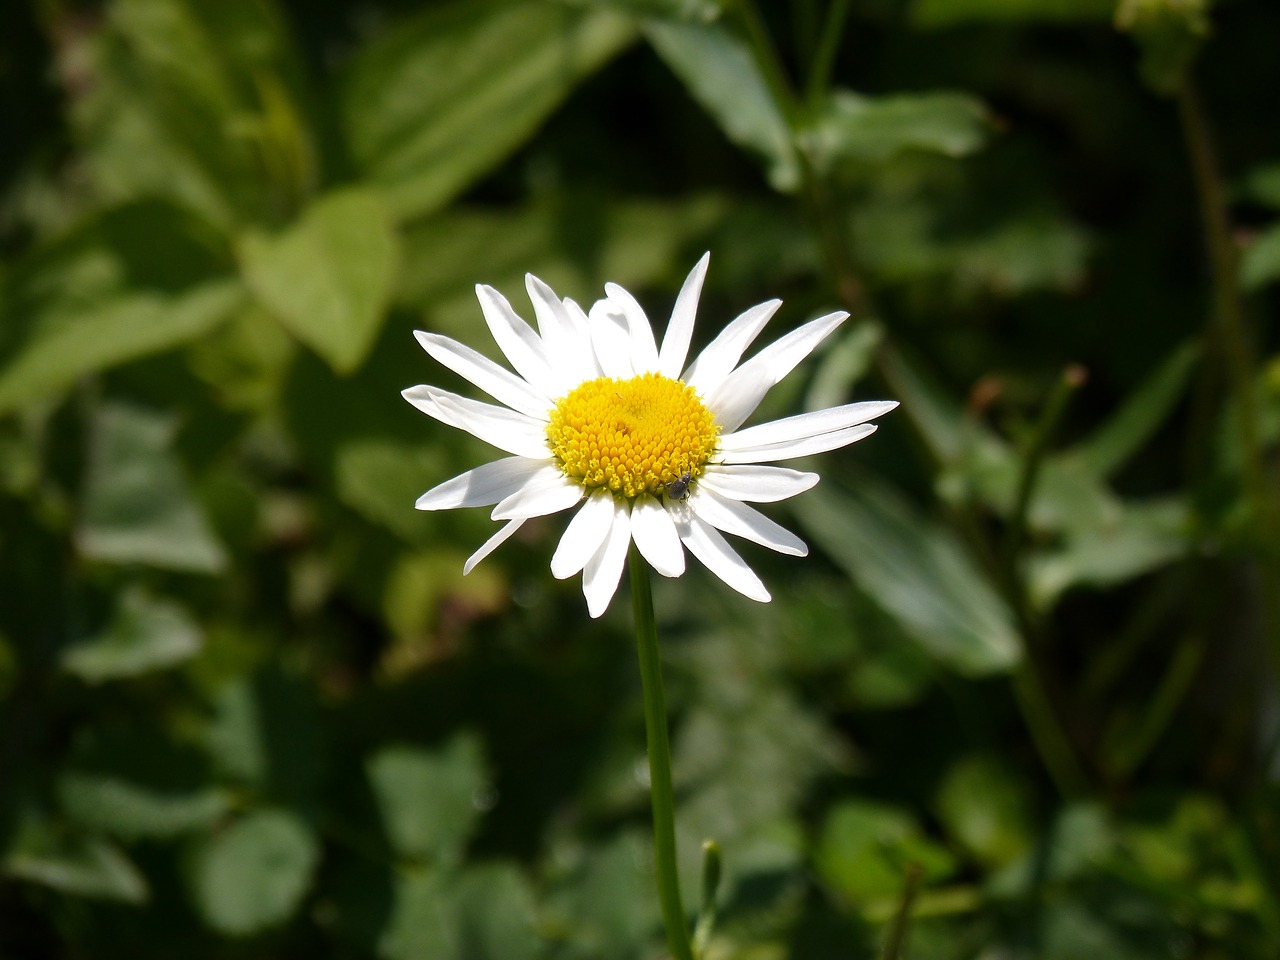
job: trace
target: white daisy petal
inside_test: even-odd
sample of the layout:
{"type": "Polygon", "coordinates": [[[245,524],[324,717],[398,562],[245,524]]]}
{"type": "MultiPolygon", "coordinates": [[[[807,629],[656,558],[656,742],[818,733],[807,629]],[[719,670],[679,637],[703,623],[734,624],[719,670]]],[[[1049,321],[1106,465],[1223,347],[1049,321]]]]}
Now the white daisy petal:
{"type": "Polygon", "coordinates": [[[559,379],[553,369],[553,364],[540,338],[515,312],[502,294],[488,285],[476,285],[476,294],[487,323],[496,343],[512,366],[524,379],[549,396],[557,396],[559,379]]]}
{"type": "Polygon", "coordinates": [[[726,464],[749,464],[775,462],[825,452],[845,446],[869,436],[877,430],[877,424],[860,424],[848,428],[817,436],[724,452],[719,455],[719,462],[726,464]]]}
{"type": "Polygon", "coordinates": [[[836,312],[810,322],[783,336],[736,369],[714,390],[705,396],[706,403],[725,432],[733,431],[753,412],[767,391],[784,377],[848,317],[846,312],[836,312]]]}
{"type": "Polygon", "coordinates": [[[712,393],[733,370],[743,354],[783,302],[775,299],[756,305],[740,315],[706,346],[686,372],[682,379],[704,397],[712,393]]]}
{"type": "Polygon", "coordinates": [[[819,474],[796,471],[787,468],[762,465],[731,465],[709,464],[698,482],[698,487],[710,490],[725,498],[749,502],[774,502],[790,498],[809,489],[819,481],[819,474]]]}
{"type": "Polygon", "coordinates": [[[417,499],[415,507],[420,510],[436,510],[491,505],[497,503],[518,490],[545,466],[545,462],[516,456],[490,462],[463,473],[432,488],[417,499]]]}
{"type": "Polygon", "coordinates": [[[552,368],[560,382],[556,395],[562,395],[589,377],[594,363],[589,341],[578,337],[574,321],[565,305],[546,284],[531,274],[526,274],[526,288],[534,309],[547,353],[552,360],[552,368]]]}
{"type": "Polygon", "coordinates": [[[507,523],[475,552],[468,559],[464,564],[463,569],[464,576],[469,574],[476,566],[499,546],[519,530],[525,521],[524,519],[517,519],[507,523]]]}
{"type": "Polygon", "coordinates": [[[573,337],[583,354],[584,369],[582,375],[582,382],[605,375],[597,358],[592,340],[590,324],[588,316],[576,302],[566,297],[563,302],[567,316],[572,325],[573,337]]]}
{"type": "Polygon", "coordinates": [[[631,294],[619,285],[607,282],[605,289],[609,299],[621,310],[626,319],[630,337],[630,348],[631,362],[637,373],[656,372],[658,368],[658,353],[652,327],[643,309],[631,294]]]}
{"type": "Polygon", "coordinates": [[[565,476],[557,466],[548,462],[538,471],[530,476],[522,487],[497,503],[491,515],[493,520],[505,520],[553,514],[570,508],[582,499],[584,491],[581,485],[565,476]]]}
{"type": "Polygon", "coordinates": [[[760,579],[715,529],[689,511],[683,511],[684,515],[677,522],[683,544],[712,572],[731,587],[749,598],[762,602],[768,602],[771,598],[760,579]]]}
{"type": "Polygon", "coordinates": [[[865,401],[814,411],[757,425],[720,437],[720,449],[729,451],[815,437],[865,423],[891,411],[898,405],[896,401],[865,401]]]}
{"type": "Polygon", "coordinates": [[[599,489],[588,497],[569,523],[551,560],[551,573],[558,579],[565,579],[580,572],[589,560],[600,548],[608,534],[613,514],[613,497],[607,490],[599,489]]]}
{"type": "Polygon", "coordinates": [[[695,322],[697,308],[710,258],[709,251],[699,260],[686,279],[677,297],[662,343],[658,359],[658,372],[671,379],[678,379],[685,364],[695,322]]]}
{"type": "Polygon", "coordinates": [[[544,393],[476,351],[443,335],[416,330],[414,334],[427,353],[440,363],[466,379],[500,402],[529,416],[546,420],[553,401],[544,393]]]}
{"type": "Polygon", "coordinates": [[[590,312],[589,319],[592,347],[604,376],[622,379],[632,378],[636,372],[632,365],[630,351],[630,338],[625,317],[612,301],[606,299],[595,302],[590,312]]]}
{"type": "Polygon", "coordinates": [[[735,535],[782,553],[795,556],[807,556],[808,550],[807,545],[795,535],[745,503],[722,498],[708,489],[703,488],[689,498],[689,509],[700,518],[723,532],[735,535]]]}
{"type": "Polygon", "coordinates": [[[669,512],[655,497],[643,493],[635,502],[631,514],[631,536],[642,556],[657,572],[666,577],[677,577],[683,574],[685,567],[684,553],[675,524],[669,512]]]}
{"type": "Polygon", "coordinates": [[[506,452],[538,460],[549,460],[552,455],[547,444],[545,422],[539,421],[513,410],[469,399],[426,385],[421,385],[402,390],[402,395],[417,408],[449,425],[465,431],[506,452]]]}
{"type": "Polygon", "coordinates": [[[596,619],[604,613],[617,589],[624,566],[631,538],[630,527],[630,505],[624,501],[614,501],[612,515],[607,534],[602,544],[587,562],[583,572],[583,591],[587,602],[589,615],[596,619]]]}

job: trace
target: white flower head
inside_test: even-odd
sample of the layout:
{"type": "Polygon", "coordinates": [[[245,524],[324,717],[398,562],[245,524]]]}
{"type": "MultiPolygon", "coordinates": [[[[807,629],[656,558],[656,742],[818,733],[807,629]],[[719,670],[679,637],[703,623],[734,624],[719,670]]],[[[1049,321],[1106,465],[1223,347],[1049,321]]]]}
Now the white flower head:
{"type": "Polygon", "coordinates": [[[493,505],[492,518],[506,524],[464,564],[466,573],[530,519],[576,508],[551,560],[552,575],[564,579],[581,572],[589,614],[600,617],[616,592],[630,544],[662,575],[675,578],[685,572],[685,548],[727,584],[757,602],[771,599],[762,582],[721,534],[729,533],[789,555],[804,556],[808,547],[798,538],[748,504],[788,499],[814,486],[819,476],[771,464],[841,447],[874,433],[873,420],[897,406],[896,401],[860,401],[741,429],[764,395],[848,317],[843,311],[829,314],[797,328],[740,364],[741,357],[781,303],[773,299],[738,316],[686,367],[696,310],[710,254],[699,260],[681,288],[660,348],[644,311],[627,291],[612,283],[588,314],[530,274],[525,281],[538,326],[534,331],[495,289],[479,284],[476,290],[487,324],[514,373],[446,336],[419,331],[415,334],[429,355],[499,401],[497,405],[466,398],[426,384],[402,392],[417,409],[511,454],[447,480],[418,498],[417,509],[432,510],[493,505]]]}

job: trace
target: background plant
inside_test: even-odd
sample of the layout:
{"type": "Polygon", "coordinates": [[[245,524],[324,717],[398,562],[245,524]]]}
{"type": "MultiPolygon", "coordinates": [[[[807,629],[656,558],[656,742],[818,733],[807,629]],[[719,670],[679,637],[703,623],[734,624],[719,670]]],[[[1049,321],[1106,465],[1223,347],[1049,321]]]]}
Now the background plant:
{"type": "Polygon", "coordinates": [[[816,548],[804,564],[749,550],[776,599],[751,609],[699,574],[655,585],[672,719],[680,846],[694,899],[699,842],[716,837],[725,869],[709,958],[877,956],[914,864],[919,876],[906,957],[1270,958],[1280,940],[1277,693],[1280,634],[1280,355],[1274,319],[1280,260],[1280,130],[1273,120],[1280,10],[1265,0],[946,0],[755,3],[677,0],[289,3],[282,0],[49,0],[0,10],[0,947],[4,957],[647,958],[662,948],[650,882],[642,710],[625,605],[593,623],[575,589],[544,570],[552,529],[535,530],[462,580],[461,561],[491,528],[484,513],[416,514],[413,498],[486,454],[454,431],[432,430],[397,394],[429,377],[411,329],[436,329],[485,350],[475,282],[515,291],[527,270],[583,303],[613,279],[663,317],[689,264],[714,251],[702,316],[727,318],[772,295],[786,299],[776,329],[841,306],[856,316],[819,360],[769,396],[769,416],[869,396],[903,401],[874,442],[823,459],[823,482],[787,518],[816,548]]]}

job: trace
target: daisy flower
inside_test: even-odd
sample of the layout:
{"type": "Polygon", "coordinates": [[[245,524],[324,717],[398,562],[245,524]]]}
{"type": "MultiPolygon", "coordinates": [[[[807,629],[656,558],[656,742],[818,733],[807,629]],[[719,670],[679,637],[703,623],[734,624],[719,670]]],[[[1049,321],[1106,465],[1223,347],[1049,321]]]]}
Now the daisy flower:
{"type": "Polygon", "coordinates": [[[601,616],[615,594],[631,543],[658,574],[674,578],[684,573],[686,549],[729,586],[757,602],[771,599],[763,583],[722,535],[729,533],[785,554],[804,556],[808,548],[799,538],[748,504],[785,500],[814,486],[819,475],[772,464],[845,446],[875,432],[874,419],[898,406],[893,400],[852,403],[742,428],[765,395],[849,316],[837,311],[800,326],[741,363],[742,356],[782,302],[774,299],[742,312],[686,367],[697,306],[710,255],[699,260],[682,286],[660,347],[644,310],[626,289],[611,283],[589,313],[530,274],[525,281],[538,326],[535,332],[496,289],[482,284],[475,288],[485,320],[514,373],[449,337],[417,330],[416,338],[432,357],[488,394],[497,404],[470,399],[427,384],[402,391],[407,401],[442,423],[468,432],[510,455],[459,474],[422,495],[415,504],[422,511],[493,505],[492,518],[505,525],[465,562],[465,574],[531,519],[577,508],[551,559],[552,574],[561,580],[580,573],[590,616],[601,616]]]}

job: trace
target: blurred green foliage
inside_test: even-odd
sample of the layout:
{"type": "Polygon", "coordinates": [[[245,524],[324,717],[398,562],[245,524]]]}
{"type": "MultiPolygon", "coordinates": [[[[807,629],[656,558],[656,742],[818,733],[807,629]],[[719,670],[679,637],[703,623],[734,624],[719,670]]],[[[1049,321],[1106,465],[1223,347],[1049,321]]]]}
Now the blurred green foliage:
{"type": "Polygon", "coordinates": [[[877,957],[913,866],[921,871],[904,956],[915,958],[1273,958],[1280,947],[1280,304],[1280,131],[1274,118],[1280,9],[1266,0],[794,0],[363,0],[47,0],[0,9],[0,765],[0,957],[379,957],[388,960],[643,960],[663,942],[652,887],[640,690],[625,603],[591,622],[575,585],[548,575],[556,523],[534,524],[463,580],[461,562],[492,530],[484,512],[415,513],[417,494],[487,457],[480,442],[419,416],[397,394],[409,384],[458,384],[420,352],[410,331],[431,328],[492,352],[472,290],[481,281],[515,295],[527,270],[584,304],[610,280],[634,290],[659,319],[701,251],[713,252],[699,336],[761,299],[784,297],[778,328],[842,305],[854,315],[839,339],[768,398],[769,415],[883,395],[903,402],[874,439],[820,460],[823,483],[784,516],[815,548],[804,562],[748,551],[776,598],[764,608],[731,594],[699,567],[655,586],[671,706],[681,864],[692,897],[704,838],[719,842],[725,873],[705,960],[877,957]]]}

